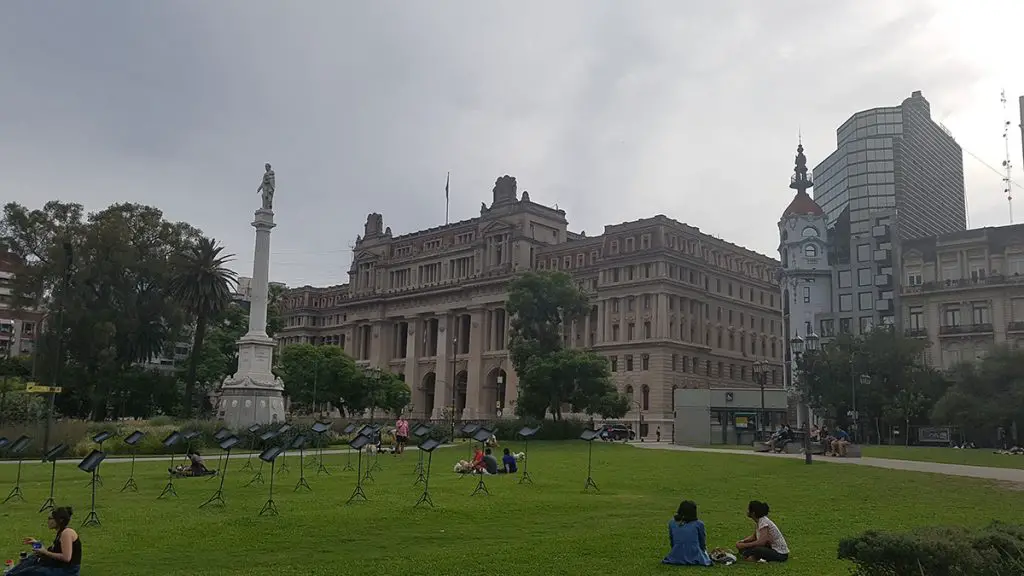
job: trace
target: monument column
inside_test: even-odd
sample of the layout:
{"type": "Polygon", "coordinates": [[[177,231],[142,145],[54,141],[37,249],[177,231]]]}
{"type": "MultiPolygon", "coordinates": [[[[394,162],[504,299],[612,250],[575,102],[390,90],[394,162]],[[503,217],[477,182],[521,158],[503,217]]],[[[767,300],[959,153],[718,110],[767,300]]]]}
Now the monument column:
{"type": "Polygon", "coordinates": [[[250,311],[248,332],[238,341],[238,368],[236,373],[222,384],[218,415],[226,424],[236,428],[285,421],[285,409],[283,396],[284,384],[272,371],[273,354],[276,344],[266,333],[269,276],[270,234],[275,225],[272,205],[275,188],[275,174],[268,163],[262,183],[258,190],[263,196],[262,207],[256,211],[252,226],[256,229],[250,311]]]}

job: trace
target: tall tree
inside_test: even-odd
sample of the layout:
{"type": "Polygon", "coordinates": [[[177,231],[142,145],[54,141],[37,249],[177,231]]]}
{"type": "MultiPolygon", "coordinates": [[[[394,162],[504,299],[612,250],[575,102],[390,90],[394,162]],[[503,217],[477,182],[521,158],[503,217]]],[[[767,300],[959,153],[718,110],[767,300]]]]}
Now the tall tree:
{"type": "Polygon", "coordinates": [[[570,276],[561,271],[527,272],[516,278],[510,285],[507,308],[511,316],[510,330],[511,334],[510,357],[519,377],[520,395],[516,410],[519,415],[539,419],[549,413],[556,419],[562,419],[563,406],[568,405],[574,411],[600,415],[607,418],[621,417],[628,411],[629,402],[615,387],[611,381],[607,360],[591,351],[564,348],[562,331],[567,323],[588,313],[589,305],[586,296],[576,285],[570,276]]]}
{"type": "Polygon", "coordinates": [[[818,350],[802,354],[798,366],[802,374],[798,384],[813,409],[827,418],[845,426],[851,424],[850,413],[857,410],[862,431],[868,435],[882,436],[882,424],[902,426],[927,422],[927,413],[945,390],[946,380],[934,370],[923,364],[922,355],[927,343],[904,337],[892,330],[880,328],[861,336],[841,335],[818,350]],[[868,376],[867,381],[862,381],[862,376],[868,376]]]}
{"type": "Polygon", "coordinates": [[[185,250],[174,255],[172,259],[172,275],[170,285],[170,293],[184,308],[194,322],[194,332],[185,385],[184,412],[186,417],[192,417],[197,370],[209,321],[222,313],[230,305],[233,288],[238,276],[225,266],[234,257],[223,253],[224,248],[211,238],[201,237],[185,250]]]}
{"type": "Polygon", "coordinates": [[[964,363],[953,368],[950,373],[953,383],[933,408],[932,419],[936,424],[952,424],[960,427],[966,438],[979,444],[991,445],[996,443],[998,428],[1008,431],[1024,429],[1024,351],[999,348],[978,362],[964,363]]]}
{"type": "Polygon", "coordinates": [[[338,346],[316,346],[309,344],[294,344],[283,347],[275,372],[283,380],[286,392],[292,402],[311,407],[315,404],[328,402],[345,413],[358,413],[370,407],[371,400],[364,373],[348,355],[338,346]]]}
{"type": "Polygon", "coordinates": [[[50,309],[36,363],[38,380],[51,383],[60,367],[65,394],[58,396],[57,409],[69,416],[104,418],[111,407],[111,393],[118,376],[136,363],[149,360],[163,350],[168,338],[182,328],[184,317],[180,308],[168,293],[170,255],[179,252],[199,235],[196,229],[186,224],[166,221],[159,209],[135,204],[115,204],[102,211],[85,216],[81,206],[53,201],[35,211],[13,203],[5,205],[0,228],[0,238],[25,262],[17,272],[13,286],[18,306],[50,309]],[[67,245],[73,255],[70,268],[66,265],[67,245]]]}

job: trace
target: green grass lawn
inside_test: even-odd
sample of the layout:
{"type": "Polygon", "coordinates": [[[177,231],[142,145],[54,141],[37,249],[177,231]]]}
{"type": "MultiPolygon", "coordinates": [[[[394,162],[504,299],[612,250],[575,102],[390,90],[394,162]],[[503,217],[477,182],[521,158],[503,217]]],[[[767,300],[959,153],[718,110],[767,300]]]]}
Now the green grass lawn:
{"type": "MultiPolygon", "coordinates": [[[[490,573],[547,576],[559,574],[617,575],[677,573],[658,564],[667,550],[666,522],[682,498],[695,499],[708,529],[709,547],[729,546],[752,530],[744,515],[746,503],[753,498],[768,500],[793,552],[789,564],[767,569],[772,575],[846,574],[846,567],[835,559],[837,539],[870,528],[900,530],[923,524],[982,525],[994,519],[1019,521],[1016,511],[1024,510],[1024,491],[1008,490],[980,480],[820,463],[809,467],[796,460],[650,450],[596,443],[593,476],[602,492],[583,494],[588,452],[582,442],[531,445],[529,466],[536,484],[520,485],[511,477],[487,477],[491,496],[470,497],[477,480],[457,477],[450,470],[455,459],[466,454],[463,448],[443,449],[435,453],[431,491],[437,509],[412,508],[422,489],[413,485],[417,453],[379,457],[383,468],[365,488],[369,501],[345,507],[355,483],[355,473],[341,471],[345,456],[328,457],[331,475],[318,477],[307,468],[313,493],[293,492],[298,476],[298,458],[289,455],[290,472],[276,477],[278,518],[258,517],[269,486],[243,487],[252,474],[239,472],[245,461],[232,460],[226,483],[227,508],[197,510],[216,487],[218,480],[194,479],[176,481],[178,498],[156,500],[166,481],[167,462],[148,462],[137,465],[138,494],[118,492],[129,472],[129,464],[105,463],[97,505],[103,527],[82,529],[86,575],[393,575],[450,575],[490,573]]],[[[0,558],[15,557],[25,535],[50,540],[38,508],[47,495],[49,468],[34,461],[24,466],[23,487],[27,501],[0,505],[0,558]]],[[[57,466],[57,501],[75,506],[74,527],[80,526],[88,511],[88,476],[69,464],[57,466]]],[[[0,465],[0,497],[6,496],[15,476],[15,466],[0,465]]],[[[766,570],[763,566],[730,567],[745,574],[766,570]]]]}
{"type": "Polygon", "coordinates": [[[1024,469],[1024,456],[1018,455],[1006,455],[994,454],[994,449],[979,449],[961,450],[944,447],[865,446],[862,454],[866,457],[920,461],[977,466],[1020,469],[1024,469]]]}

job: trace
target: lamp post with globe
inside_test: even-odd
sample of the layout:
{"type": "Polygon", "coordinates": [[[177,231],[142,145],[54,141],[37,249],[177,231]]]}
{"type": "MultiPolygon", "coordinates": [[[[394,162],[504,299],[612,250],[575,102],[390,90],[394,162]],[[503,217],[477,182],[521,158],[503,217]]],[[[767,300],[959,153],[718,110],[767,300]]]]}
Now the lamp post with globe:
{"type": "MultiPolygon", "coordinates": [[[[817,351],[820,339],[815,333],[811,332],[805,337],[796,336],[790,342],[793,357],[791,367],[792,376],[794,381],[804,376],[798,367],[801,356],[805,353],[813,353],[817,351]]],[[[812,464],[810,429],[810,421],[811,417],[810,410],[806,403],[806,399],[801,391],[799,409],[803,411],[804,419],[803,428],[805,464],[812,464]]]]}

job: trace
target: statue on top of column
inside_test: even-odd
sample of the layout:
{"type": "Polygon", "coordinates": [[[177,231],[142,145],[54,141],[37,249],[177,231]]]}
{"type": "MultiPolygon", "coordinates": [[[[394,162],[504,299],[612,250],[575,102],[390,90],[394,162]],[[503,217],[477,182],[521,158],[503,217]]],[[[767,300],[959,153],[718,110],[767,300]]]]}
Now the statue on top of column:
{"type": "Polygon", "coordinates": [[[265,172],[261,184],[258,188],[258,192],[262,194],[262,208],[266,210],[272,210],[274,193],[276,186],[276,179],[270,163],[265,163],[265,172]]]}

